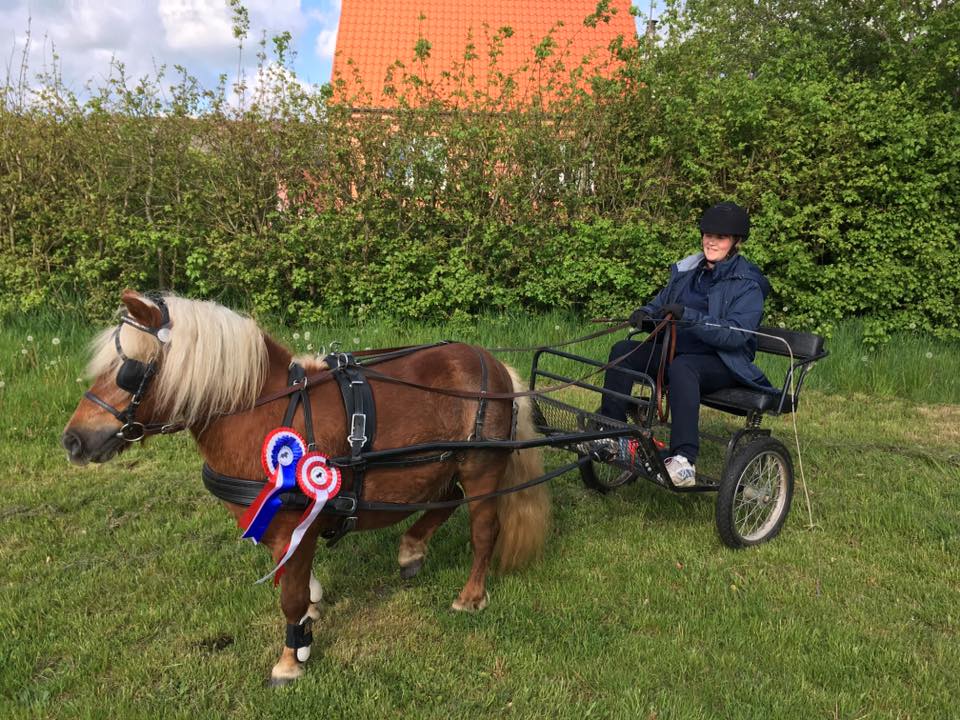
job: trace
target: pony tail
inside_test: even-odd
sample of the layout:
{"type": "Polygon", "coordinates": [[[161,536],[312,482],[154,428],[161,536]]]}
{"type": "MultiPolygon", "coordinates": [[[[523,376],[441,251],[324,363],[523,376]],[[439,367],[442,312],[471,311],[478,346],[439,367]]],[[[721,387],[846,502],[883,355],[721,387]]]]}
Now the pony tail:
{"type": "MultiPolygon", "coordinates": [[[[498,497],[497,509],[500,528],[493,558],[501,572],[507,572],[522,567],[542,554],[550,521],[551,506],[547,484],[542,483],[526,490],[498,497]]],[[[541,476],[544,472],[540,448],[531,448],[512,452],[505,472],[497,489],[504,489],[518,485],[541,476]]],[[[527,440],[537,437],[533,421],[532,402],[529,397],[517,398],[517,440],[527,440]]],[[[515,369],[505,366],[511,378],[514,392],[523,390],[524,386],[515,369]]]]}

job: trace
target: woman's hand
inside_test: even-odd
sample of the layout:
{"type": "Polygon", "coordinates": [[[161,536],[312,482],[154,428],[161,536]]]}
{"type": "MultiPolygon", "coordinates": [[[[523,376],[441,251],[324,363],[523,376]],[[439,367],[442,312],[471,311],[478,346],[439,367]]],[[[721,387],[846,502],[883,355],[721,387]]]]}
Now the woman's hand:
{"type": "Polygon", "coordinates": [[[680,304],[668,304],[661,307],[660,317],[665,317],[669,314],[675,322],[682,319],[684,314],[684,306],[680,304]]]}

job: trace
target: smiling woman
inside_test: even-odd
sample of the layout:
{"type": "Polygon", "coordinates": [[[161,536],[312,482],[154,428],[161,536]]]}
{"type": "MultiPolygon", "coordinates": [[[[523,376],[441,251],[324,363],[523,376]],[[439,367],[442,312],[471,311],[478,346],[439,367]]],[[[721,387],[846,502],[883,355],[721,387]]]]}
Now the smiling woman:
{"type": "MultiPolygon", "coordinates": [[[[669,406],[672,416],[670,444],[666,466],[674,485],[689,488],[697,483],[695,463],[699,450],[699,412],[701,396],[721,389],[742,385],[766,391],[775,392],[761,370],[753,363],[757,342],[752,332],[758,328],[762,319],[764,298],[770,291],[770,285],[757,267],[738,254],[740,247],[749,235],[749,217],[745,209],[732,202],[721,202],[704,212],[699,223],[702,251],[680,261],[671,268],[671,279],[663,290],[649,303],[632,313],[631,322],[638,329],[649,319],[669,318],[677,325],[675,355],[664,370],[669,388],[669,406]]],[[[606,372],[600,414],[621,421],[626,419],[626,398],[631,394],[634,376],[617,368],[623,368],[655,374],[665,362],[663,344],[643,343],[628,339],[613,345],[609,360],[618,364],[606,372]]]]}

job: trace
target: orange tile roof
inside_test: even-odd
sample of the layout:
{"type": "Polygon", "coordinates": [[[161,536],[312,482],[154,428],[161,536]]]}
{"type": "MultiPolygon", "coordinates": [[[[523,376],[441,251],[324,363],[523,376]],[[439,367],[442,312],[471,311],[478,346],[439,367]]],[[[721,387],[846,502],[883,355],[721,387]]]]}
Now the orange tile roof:
{"type": "Polygon", "coordinates": [[[490,74],[492,38],[505,26],[512,28],[513,36],[503,39],[501,55],[496,59],[496,70],[514,77],[517,83],[516,97],[523,103],[543,87],[543,70],[537,71],[534,49],[555,27],[552,37],[555,42],[553,54],[544,64],[546,68],[561,59],[566,69],[559,79],[590,56],[589,67],[610,73],[608,46],[619,35],[628,43],[637,43],[636,28],[630,10],[630,0],[610,0],[610,22],[598,22],[595,27],[585,26],[584,19],[595,11],[598,0],[392,0],[386,3],[375,0],[343,0],[333,70],[334,81],[344,81],[336,91],[336,99],[367,107],[396,107],[397,101],[383,90],[389,67],[397,61],[404,63],[404,72],[417,75],[431,83],[435,94],[454,104],[466,104],[453,93],[470,83],[443,76],[463,64],[466,76],[473,76],[472,89],[485,90],[490,74]],[[430,43],[429,56],[422,65],[416,58],[414,48],[421,39],[430,43]],[[464,56],[469,43],[474,44],[476,58],[465,61],[464,56]]]}

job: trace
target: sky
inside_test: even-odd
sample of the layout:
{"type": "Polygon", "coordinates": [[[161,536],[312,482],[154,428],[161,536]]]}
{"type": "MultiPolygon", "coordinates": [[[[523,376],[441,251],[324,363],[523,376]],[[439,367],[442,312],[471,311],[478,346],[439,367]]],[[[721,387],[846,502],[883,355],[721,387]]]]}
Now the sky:
{"type": "MultiPolygon", "coordinates": [[[[109,74],[112,57],[124,63],[128,76],[136,78],[153,74],[156,66],[167,65],[168,79],[173,77],[173,64],[183,65],[207,87],[212,87],[221,73],[226,73],[231,82],[237,77],[238,47],[232,33],[231,12],[225,0],[0,0],[0,47],[4,76],[17,78],[29,34],[29,78],[50,64],[53,50],[57,53],[64,83],[82,97],[85,86],[101,87],[109,74]]],[[[269,38],[285,30],[291,32],[296,56],[293,67],[302,82],[320,84],[330,80],[341,0],[242,0],[250,16],[250,31],[243,54],[246,77],[252,77],[256,67],[256,44],[264,30],[269,38]]],[[[650,0],[632,0],[644,13],[650,10],[650,0]]]]}

